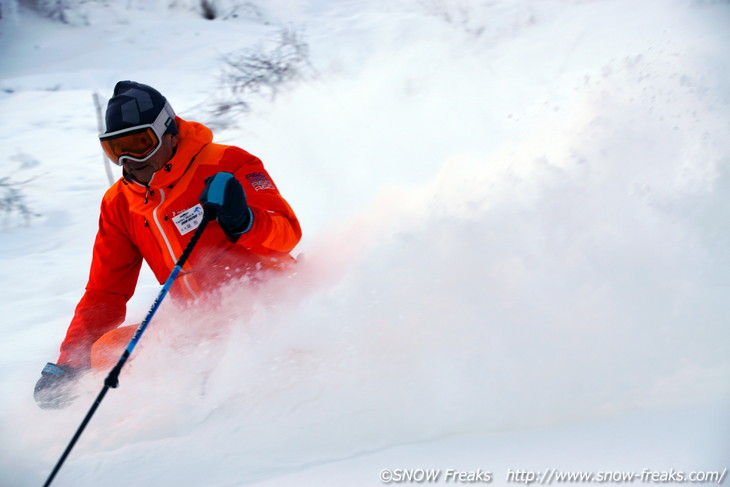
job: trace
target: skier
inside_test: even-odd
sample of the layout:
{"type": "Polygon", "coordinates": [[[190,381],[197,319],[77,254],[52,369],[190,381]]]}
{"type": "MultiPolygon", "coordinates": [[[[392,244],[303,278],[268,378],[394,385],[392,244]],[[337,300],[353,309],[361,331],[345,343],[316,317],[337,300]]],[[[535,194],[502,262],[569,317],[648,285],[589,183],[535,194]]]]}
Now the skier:
{"type": "Polygon", "coordinates": [[[252,275],[260,270],[280,268],[293,261],[289,253],[301,239],[301,230],[295,214],[281,195],[259,159],[240,148],[212,143],[213,134],[206,126],[177,117],[165,97],[152,87],[132,81],[119,81],[106,109],[106,131],[99,136],[103,149],[110,159],[123,168],[123,176],[106,193],[101,204],[99,227],[94,245],[89,279],[60,348],[60,355],[55,363],[47,363],[34,389],[35,400],[41,408],[61,408],[73,401],[71,386],[80,373],[91,368],[108,353],[111,344],[118,358],[124,346],[119,348],[119,337],[131,338],[135,327],[119,327],[126,315],[126,304],[134,292],[143,260],[147,262],[160,283],[164,282],[202,219],[204,205],[209,208],[207,193],[212,184],[225,187],[222,205],[214,205],[216,220],[210,223],[170,291],[171,295],[189,301],[200,297],[233,279],[252,275]]]}

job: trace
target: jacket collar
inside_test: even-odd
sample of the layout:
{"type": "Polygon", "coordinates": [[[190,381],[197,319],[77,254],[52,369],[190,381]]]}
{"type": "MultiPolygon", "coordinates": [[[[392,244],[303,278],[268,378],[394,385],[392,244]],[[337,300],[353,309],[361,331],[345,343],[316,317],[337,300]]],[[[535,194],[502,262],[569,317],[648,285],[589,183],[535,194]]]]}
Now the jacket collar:
{"type": "Polygon", "coordinates": [[[154,175],[147,186],[130,178],[128,187],[134,191],[142,193],[151,190],[167,187],[176,183],[180,180],[187,170],[195,156],[208,144],[213,141],[213,135],[210,129],[200,123],[187,121],[176,116],[176,121],[179,132],[176,150],[172,158],[158,171],[154,175]]]}

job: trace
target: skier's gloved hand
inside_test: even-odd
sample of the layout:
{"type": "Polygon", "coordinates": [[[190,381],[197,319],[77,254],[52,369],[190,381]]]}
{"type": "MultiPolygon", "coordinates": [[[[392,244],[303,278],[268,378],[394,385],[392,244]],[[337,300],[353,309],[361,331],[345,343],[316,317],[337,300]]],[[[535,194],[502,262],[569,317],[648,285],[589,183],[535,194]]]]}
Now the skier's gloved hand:
{"type": "Polygon", "coordinates": [[[79,369],[64,365],[58,365],[48,362],[41,372],[41,377],[35,385],[34,396],[36,402],[40,408],[47,409],[61,409],[71,404],[76,396],[73,392],[74,381],[80,371],[79,369]]]}
{"type": "Polygon", "coordinates": [[[200,196],[200,201],[207,215],[214,216],[225,233],[234,241],[242,234],[250,230],[253,220],[253,214],[248,206],[243,188],[231,173],[220,172],[206,179],[206,185],[200,196]]]}

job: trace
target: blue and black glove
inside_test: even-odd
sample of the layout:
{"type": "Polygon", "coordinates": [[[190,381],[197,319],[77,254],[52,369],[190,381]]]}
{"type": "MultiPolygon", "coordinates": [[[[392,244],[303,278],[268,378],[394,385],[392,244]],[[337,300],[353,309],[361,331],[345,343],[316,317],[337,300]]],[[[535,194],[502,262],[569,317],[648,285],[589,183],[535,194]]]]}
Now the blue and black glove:
{"type": "Polygon", "coordinates": [[[39,407],[46,409],[59,409],[64,408],[72,403],[76,396],[73,391],[74,382],[80,370],[69,366],[47,363],[41,373],[41,378],[37,381],[34,391],[34,398],[39,407]]]}
{"type": "Polygon", "coordinates": [[[223,231],[234,241],[238,239],[240,235],[250,230],[253,222],[253,214],[247,203],[246,197],[242,186],[235,178],[233,174],[225,172],[220,172],[206,179],[206,185],[200,196],[200,201],[207,215],[212,218],[216,218],[223,231]]]}

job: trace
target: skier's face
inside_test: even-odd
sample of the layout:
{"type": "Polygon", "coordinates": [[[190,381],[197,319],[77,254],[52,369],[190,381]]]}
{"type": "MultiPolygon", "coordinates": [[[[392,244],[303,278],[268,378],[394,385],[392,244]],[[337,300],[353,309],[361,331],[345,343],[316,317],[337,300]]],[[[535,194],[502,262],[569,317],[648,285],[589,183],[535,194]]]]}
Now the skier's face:
{"type": "Polygon", "coordinates": [[[162,143],[160,147],[154,155],[143,162],[137,162],[126,160],[123,164],[124,171],[132,176],[136,181],[143,184],[147,184],[151,181],[153,174],[159,170],[172,158],[177,142],[178,138],[177,134],[165,134],[162,138],[162,143]]]}

